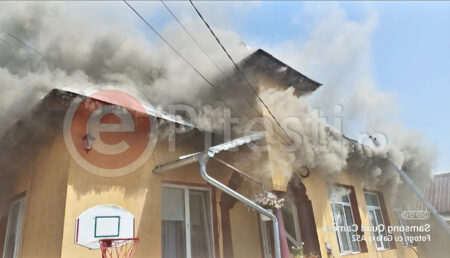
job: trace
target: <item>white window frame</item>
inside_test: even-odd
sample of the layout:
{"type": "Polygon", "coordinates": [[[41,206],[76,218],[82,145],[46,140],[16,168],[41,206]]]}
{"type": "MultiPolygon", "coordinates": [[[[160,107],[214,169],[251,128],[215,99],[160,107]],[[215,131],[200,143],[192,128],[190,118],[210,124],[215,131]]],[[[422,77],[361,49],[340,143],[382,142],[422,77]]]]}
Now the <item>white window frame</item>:
{"type": "MultiPolygon", "coordinates": [[[[406,248],[406,247],[410,247],[413,246],[413,242],[408,242],[407,239],[411,239],[409,237],[411,236],[410,232],[402,231],[401,230],[402,240],[402,246],[406,248]]],[[[399,210],[395,210],[395,211],[399,224],[402,228],[406,228],[408,225],[404,219],[402,219],[401,215],[399,210]]]]}
{"type": "MultiPolygon", "coordinates": [[[[330,198],[331,209],[334,223],[337,227],[336,222],[336,220],[333,207],[333,204],[337,204],[342,206],[343,210],[344,220],[345,225],[348,226],[353,226],[351,225],[347,225],[347,216],[345,212],[344,206],[349,207],[350,209],[351,214],[352,218],[352,221],[355,222],[352,206],[351,205],[350,196],[351,195],[347,194],[348,202],[338,201],[334,201],[330,198]]],[[[358,242],[356,242],[358,246],[359,251],[354,251],[353,248],[350,232],[344,232],[347,236],[348,241],[347,242],[348,246],[350,247],[351,251],[343,251],[341,250],[342,242],[343,241],[338,233],[340,232],[336,232],[336,235],[338,239],[339,248],[341,254],[356,254],[361,253],[361,247],[358,240],[358,242]]],[[[333,186],[331,187],[338,188],[348,190],[347,188],[339,186],[333,186]]]]}
{"type": "Polygon", "coordinates": [[[6,258],[7,248],[7,243],[9,239],[9,234],[12,229],[13,231],[13,226],[15,227],[16,232],[14,241],[14,245],[13,258],[17,258],[18,256],[19,247],[21,238],[22,230],[22,221],[23,217],[24,207],[25,196],[23,196],[11,202],[9,206],[8,217],[6,233],[3,248],[3,253],[2,258],[6,258]],[[12,220],[12,210],[11,208],[18,203],[19,205],[19,209],[17,221],[17,225],[12,225],[11,226],[12,220]]]}
{"type": "MultiPolygon", "coordinates": [[[[272,238],[272,234],[267,230],[267,224],[269,224],[271,228],[272,224],[271,220],[266,221],[259,219],[260,226],[261,232],[261,239],[263,247],[263,257],[266,258],[272,258],[273,256],[271,242],[272,238]]],[[[297,210],[297,206],[292,202],[290,202],[285,205],[289,205],[291,206],[294,223],[296,237],[292,236],[285,230],[286,236],[288,240],[295,244],[299,247],[303,247],[302,243],[301,238],[299,223],[297,210]]],[[[280,211],[283,212],[283,210],[280,211]]]]}
{"type": "MultiPolygon", "coordinates": [[[[377,225],[371,225],[374,227],[379,225],[381,224],[385,225],[385,228],[387,226],[384,221],[385,221],[385,217],[384,219],[383,214],[380,204],[380,200],[377,193],[365,191],[364,194],[372,195],[376,197],[378,204],[378,206],[368,205],[366,200],[366,205],[368,212],[369,220],[371,224],[372,224],[372,221],[370,221],[370,212],[372,211],[374,215],[374,218],[377,224],[377,225]],[[376,210],[379,210],[381,216],[382,222],[380,223],[376,215],[376,210]]],[[[384,244],[385,241],[381,240],[382,241],[375,241],[375,243],[380,242],[381,246],[380,249],[376,243],[375,245],[377,251],[389,250],[391,249],[390,244],[391,243],[387,242],[387,248],[384,244]]],[[[380,231],[380,235],[383,235],[382,231],[381,233],[380,231]]]]}
{"type": "MultiPolygon", "coordinates": [[[[209,213],[211,228],[209,234],[207,234],[208,239],[212,246],[208,246],[213,258],[215,257],[214,238],[214,228],[213,219],[212,204],[213,200],[212,199],[211,188],[198,186],[193,186],[177,184],[164,183],[161,188],[172,188],[183,189],[184,191],[185,218],[185,231],[186,237],[185,235],[186,243],[186,258],[192,258],[191,247],[191,240],[190,219],[190,215],[189,194],[189,190],[199,190],[208,192],[209,196],[209,202],[206,203],[209,205],[209,213]]],[[[161,208],[163,204],[165,204],[161,203],[161,208]]]]}
{"type": "Polygon", "coordinates": [[[259,219],[260,224],[261,234],[263,249],[263,257],[266,258],[271,258],[273,257],[271,243],[271,235],[267,229],[267,225],[268,223],[271,227],[272,220],[266,221],[259,219]]]}
{"type": "Polygon", "coordinates": [[[302,247],[302,241],[300,231],[299,221],[298,216],[296,203],[291,202],[287,204],[290,204],[293,218],[295,229],[295,236],[291,236],[285,229],[286,236],[292,243],[296,244],[297,247],[302,247]]]}

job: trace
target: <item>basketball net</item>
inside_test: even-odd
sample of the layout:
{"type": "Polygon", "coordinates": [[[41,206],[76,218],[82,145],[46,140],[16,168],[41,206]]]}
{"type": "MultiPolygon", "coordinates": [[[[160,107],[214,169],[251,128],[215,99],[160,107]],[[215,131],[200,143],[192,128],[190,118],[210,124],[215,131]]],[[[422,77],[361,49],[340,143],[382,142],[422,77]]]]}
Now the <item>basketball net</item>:
{"type": "Polygon", "coordinates": [[[101,252],[102,252],[102,258],[133,258],[135,250],[139,241],[139,238],[125,238],[123,239],[105,239],[99,240],[101,252]]]}

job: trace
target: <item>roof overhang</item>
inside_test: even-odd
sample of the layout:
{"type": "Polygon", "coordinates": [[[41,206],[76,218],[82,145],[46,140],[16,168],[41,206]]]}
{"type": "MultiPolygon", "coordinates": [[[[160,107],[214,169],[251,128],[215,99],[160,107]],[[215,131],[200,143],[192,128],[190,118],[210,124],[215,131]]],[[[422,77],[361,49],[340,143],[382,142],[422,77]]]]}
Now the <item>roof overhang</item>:
{"type": "Polygon", "coordinates": [[[281,84],[286,88],[289,87],[293,87],[298,95],[302,95],[310,93],[317,89],[321,84],[309,78],[273,56],[261,49],[258,49],[240,62],[240,66],[248,73],[261,75],[276,81],[281,84]]]}

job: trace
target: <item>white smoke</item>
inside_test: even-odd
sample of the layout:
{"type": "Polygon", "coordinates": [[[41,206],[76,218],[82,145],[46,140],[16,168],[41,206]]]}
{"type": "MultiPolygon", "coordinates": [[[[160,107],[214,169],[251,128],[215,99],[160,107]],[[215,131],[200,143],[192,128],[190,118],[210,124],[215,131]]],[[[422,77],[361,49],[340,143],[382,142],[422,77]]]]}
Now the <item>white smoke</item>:
{"type": "MultiPolygon", "coordinates": [[[[375,81],[371,64],[371,39],[377,24],[377,14],[367,8],[365,18],[359,21],[351,20],[343,9],[336,4],[324,5],[309,2],[303,10],[302,21],[314,21],[309,25],[312,29],[306,43],[300,38],[265,48],[294,68],[321,82],[323,86],[307,98],[296,98],[290,91],[285,91],[282,98],[272,92],[267,94],[267,98],[272,99],[271,104],[277,116],[282,117],[286,115],[299,116],[305,121],[317,118],[317,111],[327,118],[329,124],[335,125],[335,119],[342,119],[342,127],[338,126],[333,128],[367,144],[367,136],[374,133],[380,136],[384,136],[385,148],[372,150],[371,148],[353,144],[342,144],[337,147],[334,136],[320,146],[320,152],[309,146],[301,146],[297,156],[302,158],[301,165],[308,164],[311,169],[318,168],[332,175],[344,168],[360,173],[366,186],[375,184],[395,188],[402,183],[395,171],[386,164],[386,157],[391,159],[419,183],[426,182],[432,171],[436,155],[433,148],[420,133],[403,127],[396,122],[397,106],[397,97],[394,93],[380,90],[375,81]],[[319,109],[314,112],[307,105],[319,109]]],[[[299,130],[300,135],[311,132],[299,125],[292,131],[299,130]]]]}
{"type": "MultiPolygon", "coordinates": [[[[3,3],[0,12],[0,37],[4,43],[0,45],[0,74],[1,93],[0,102],[2,106],[2,131],[54,87],[79,90],[113,84],[136,88],[141,92],[153,103],[164,106],[173,103],[185,103],[203,105],[202,100],[214,90],[178,56],[160,40],[142,32],[150,29],[137,30],[136,27],[144,25],[122,2],[100,7],[91,3],[50,3],[3,3]],[[101,8],[108,8],[113,11],[106,17],[101,15],[101,8]],[[30,50],[8,34],[11,34],[35,50],[30,50]]],[[[213,83],[217,83],[218,71],[190,40],[177,24],[170,24],[160,29],[171,44],[205,76],[213,83]]],[[[210,39],[202,23],[186,19],[185,25],[204,45],[206,51],[217,54],[210,54],[225,72],[230,67],[229,62],[224,62],[225,58],[210,39]]],[[[249,51],[236,34],[231,31],[216,30],[218,34],[239,58],[249,51]]],[[[148,10],[137,4],[144,12],[148,10]]]]}
{"type": "MultiPolygon", "coordinates": [[[[235,111],[242,109],[242,100],[232,91],[225,95],[217,94],[170,49],[152,35],[146,28],[138,30],[135,25],[143,26],[142,22],[122,3],[111,3],[109,15],[99,15],[99,9],[92,8],[94,4],[2,3],[0,14],[0,36],[5,42],[0,47],[0,102],[3,111],[0,115],[3,130],[53,88],[72,88],[101,87],[107,83],[136,88],[147,96],[151,102],[164,106],[173,103],[186,103],[200,105],[215,103],[213,110],[202,112],[210,114],[222,113],[222,106],[233,106],[235,111]],[[11,38],[8,33],[12,34],[33,48],[38,54],[34,53],[11,38]],[[217,102],[218,98],[228,101],[227,105],[217,102]]],[[[328,116],[333,117],[336,104],[342,105],[343,132],[350,131],[354,133],[356,126],[364,126],[370,132],[383,132],[389,139],[389,155],[396,163],[415,174],[429,174],[434,155],[427,153],[416,136],[411,137],[403,130],[391,130],[385,115],[395,109],[395,96],[391,93],[378,90],[371,72],[370,43],[377,19],[376,14],[369,12],[366,19],[359,22],[349,20],[344,11],[336,5],[318,11],[312,3],[305,8],[315,23],[308,41],[302,44],[301,40],[287,42],[266,48],[272,53],[298,70],[323,83],[322,87],[310,97],[301,99],[294,96],[292,88],[283,91],[271,90],[262,93],[262,97],[280,120],[291,117],[300,117],[301,121],[288,124],[290,134],[301,139],[302,143],[296,151],[286,156],[286,162],[291,168],[286,171],[295,171],[304,166],[329,174],[336,175],[348,166],[350,148],[338,133],[328,129],[328,125],[311,106],[317,107],[328,116]]],[[[229,86],[230,82],[224,82],[221,74],[196,47],[176,23],[172,22],[160,29],[168,40],[214,84],[229,86]]],[[[224,71],[231,71],[230,64],[202,23],[184,10],[180,19],[224,71]]],[[[398,181],[398,178],[373,160],[355,167],[368,172],[368,181],[378,183],[398,181]]],[[[236,33],[230,30],[215,29],[232,55],[239,59],[248,54],[249,50],[241,41],[236,33]]],[[[162,6],[136,4],[137,9],[153,14],[163,11],[162,6]]],[[[356,149],[362,154],[361,159],[375,155],[362,149],[356,149]]],[[[387,156],[386,150],[376,155],[387,156]]],[[[203,121],[201,116],[197,122],[203,121]]]]}

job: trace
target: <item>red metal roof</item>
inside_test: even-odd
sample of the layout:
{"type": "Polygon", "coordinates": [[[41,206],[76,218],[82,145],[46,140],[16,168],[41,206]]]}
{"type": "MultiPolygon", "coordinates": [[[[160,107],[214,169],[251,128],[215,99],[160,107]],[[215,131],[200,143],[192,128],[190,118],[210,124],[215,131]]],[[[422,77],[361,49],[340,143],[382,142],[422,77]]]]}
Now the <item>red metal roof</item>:
{"type": "Polygon", "coordinates": [[[450,212],[450,173],[443,174],[439,174],[434,176],[433,180],[425,187],[424,194],[427,198],[434,206],[438,212],[443,213],[450,212]]]}

